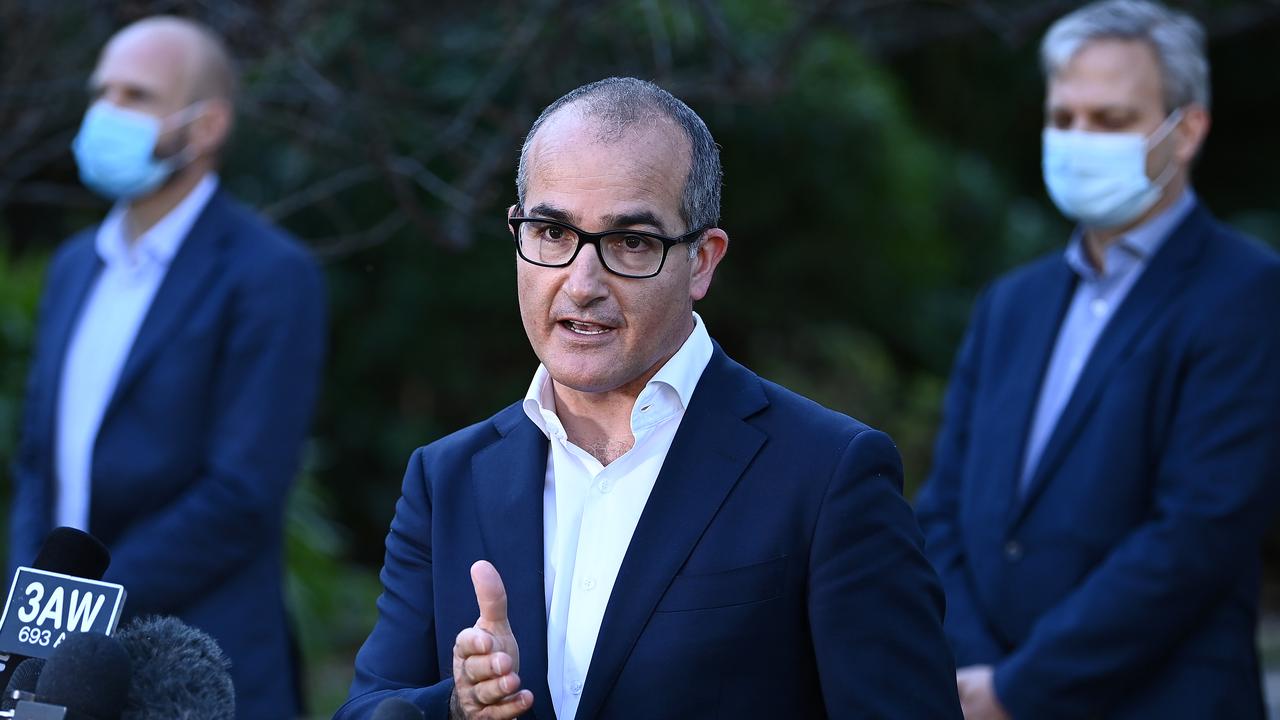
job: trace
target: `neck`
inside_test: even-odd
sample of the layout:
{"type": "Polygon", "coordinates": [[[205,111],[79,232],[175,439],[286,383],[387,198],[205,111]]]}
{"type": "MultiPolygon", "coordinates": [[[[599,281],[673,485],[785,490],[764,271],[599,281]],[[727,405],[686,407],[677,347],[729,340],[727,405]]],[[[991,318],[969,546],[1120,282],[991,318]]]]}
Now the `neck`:
{"type": "Polygon", "coordinates": [[[632,393],[623,389],[599,393],[582,392],[559,384],[553,380],[552,387],[555,399],[557,416],[565,428],[571,442],[587,451],[605,466],[632,448],[635,440],[631,430],[630,418],[638,392],[632,393]]]}
{"type": "Polygon", "coordinates": [[[1170,208],[1181,197],[1187,186],[1187,176],[1185,172],[1178,172],[1166,186],[1160,200],[1135,220],[1125,225],[1114,228],[1086,228],[1084,234],[1084,247],[1088,261],[1097,272],[1105,272],[1105,258],[1107,250],[1122,236],[1156,217],[1170,208]]]}
{"type": "Polygon", "coordinates": [[[128,202],[125,217],[125,228],[127,241],[132,244],[153,227],[187,197],[195,188],[203,177],[211,168],[204,162],[193,162],[177,172],[159,188],[148,195],[136,198],[128,202]]]}

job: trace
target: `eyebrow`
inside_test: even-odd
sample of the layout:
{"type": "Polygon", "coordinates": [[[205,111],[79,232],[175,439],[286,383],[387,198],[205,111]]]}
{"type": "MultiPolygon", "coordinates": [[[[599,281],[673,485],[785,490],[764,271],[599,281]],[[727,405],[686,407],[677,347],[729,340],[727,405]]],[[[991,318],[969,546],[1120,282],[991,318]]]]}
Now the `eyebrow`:
{"type": "Polygon", "coordinates": [[[542,217],[572,224],[575,218],[568,212],[562,209],[543,203],[531,207],[526,211],[529,216],[542,217]]]}
{"type": "MultiPolygon", "coordinates": [[[[603,225],[610,229],[632,228],[638,226],[648,226],[656,229],[660,233],[668,232],[661,220],[654,212],[647,210],[637,210],[603,216],[603,225]]],[[[541,203],[528,209],[527,213],[531,216],[543,217],[575,225],[579,222],[572,213],[560,208],[545,203],[541,203]]]]}
{"type": "MultiPolygon", "coordinates": [[[[1131,105],[1127,105],[1116,103],[1110,103],[1094,107],[1090,107],[1085,109],[1088,114],[1109,113],[1129,113],[1138,111],[1131,105]]],[[[1075,112],[1072,108],[1065,104],[1047,104],[1045,107],[1046,114],[1050,114],[1056,112],[1075,112]]]]}
{"type": "Polygon", "coordinates": [[[647,210],[641,210],[604,216],[605,224],[610,227],[625,228],[640,226],[650,226],[665,234],[667,231],[662,222],[655,213],[647,210]]]}
{"type": "MultiPolygon", "coordinates": [[[[153,86],[148,86],[132,81],[122,81],[117,84],[132,98],[145,102],[151,102],[160,97],[162,90],[157,89],[153,86]]],[[[95,98],[104,93],[107,84],[95,73],[90,76],[85,86],[87,93],[91,98],[95,98]]]]}

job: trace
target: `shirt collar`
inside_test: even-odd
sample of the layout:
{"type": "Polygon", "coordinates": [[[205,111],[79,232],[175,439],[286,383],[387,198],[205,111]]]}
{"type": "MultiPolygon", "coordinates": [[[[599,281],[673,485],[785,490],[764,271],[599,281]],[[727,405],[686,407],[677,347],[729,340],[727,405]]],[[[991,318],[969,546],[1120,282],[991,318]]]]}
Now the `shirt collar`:
{"type": "MultiPolygon", "coordinates": [[[[673,391],[681,412],[687,409],[697,384],[713,353],[713,345],[700,315],[693,313],[694,329],[678,351],[668,360],[648,382],[637,398],[636,407],[662,394],[662,388],[668,388],[673,391]]],[[[539,364],[522,404],[524,412],[544,434],[550,434],[544,413],[555,414],[555,404],[550,375],[544,364],[539,364]]],[[[637,426],[636,409],[632,411],[632,428],[637,426]]]]}
{"type": "MultiPolygon", "coordinates": [[[[1150,260],[1195,205],[1196,197],[1194,191],[1188,186],[1171,206],[1142,224],[1132,229],[1117,239],[1107,250],[1106,274],[1111,275],[1120,258],[1128,258],[1140,265],[1150,260]]],[[[1083,229],[1077,227],[1065,252],[1065,260],[1074,272],[1085,280],[1097,280],[1099,275],[1087,258],[1083,245],[1083,229]]]]}
{"type": "Polygon", "coordinates": [[[218,187],[219,179],[215,174],[206,173],[187,195],[152,227],[140,236],[132,246],[127,240],[124,226],[127,207],[125,202],[117,202],[101,225],[95,239],[96,252],[107,265],[123,264],[133,267],[145,259],[167,268],[197,219],[218,187]]]}

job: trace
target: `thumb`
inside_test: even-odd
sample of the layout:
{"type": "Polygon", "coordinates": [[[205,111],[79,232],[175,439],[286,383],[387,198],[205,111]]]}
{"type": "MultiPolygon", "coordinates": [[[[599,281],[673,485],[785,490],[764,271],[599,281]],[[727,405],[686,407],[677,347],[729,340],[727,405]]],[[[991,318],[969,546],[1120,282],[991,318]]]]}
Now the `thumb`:
{"type": "Polygon", "coordinates": [[[491,563],[483,559],[473,564],[470,571],[480,612],[480,620],[491,623],[507,624],[507,595],[500,575],[491,563]]]}

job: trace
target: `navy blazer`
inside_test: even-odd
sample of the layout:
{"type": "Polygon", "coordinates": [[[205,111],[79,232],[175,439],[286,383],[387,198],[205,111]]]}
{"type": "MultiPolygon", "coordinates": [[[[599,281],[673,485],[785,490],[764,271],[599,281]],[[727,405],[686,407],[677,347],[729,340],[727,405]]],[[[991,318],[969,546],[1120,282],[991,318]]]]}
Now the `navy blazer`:
{"type": "MultiPolygon", "coordinates": [[[[697,386],[626,553],[603,619],[577,714],[578,718],[960,718],[953,664],[941,627],[942,597],[910,508],[901,495],[902,467],[889,437],[759,378],[717,349],[697,386]]],[[[533,718],[555,718],[547,683],[546,620],[543,573],[543,500],[548,441],[516,403],[491,418],[420,449],[411,458],[387,541],[379,621],[358,656],[350,700],[334,717],[344,720],[369,717],[384,697],[405,696],[435,719],[446,719],[455,635],[479,618],[468,567],[479,558],[492,561],[506,584],[510,617],[520,650],[520,678],[534,696],[533,718]]]]}
{"type": "Polygon", "coordinates": [[[1263,710],[1255,646],[1260,540],[1277,506],[1280,475],[1280,261],[1274,253],[1233,233],[1197,205],[1159,249],[1100,337],[1021,497],[1017,485],[1039,388],[1076,280],[1059,252],[999,279],[978,303],[951,380],[934,470],[916,505],[930,557],[943,579],[950,611],[945,624],[959,665],[995,664],[997,694],[1015,718],[1262,718],[1263,710]]]}
{"type": "MultiPolygon", "coordinates": [[[[126,614],[171,614],[210,633],[231,659],[240,719],[293,718],[297,709],[289,638],[282,596],[282,525],[286,496],[296,471],[317,390],[324,340],[323,284],[317,267],[305,249],[220,191],[213,195],[176,254],[142,324],[105,413],[94,448],[89,530],[109,547],[113,558],[105,579],[127,587],[126,614]]],[[[57,484],[54,480],[55,412],[65,351],[88,291],[103,265],[95,250],[95,227],[65,243],[49,266],[27,396],[11,520],[10,566],[30,563],[51,526],[57,484]]]]}

